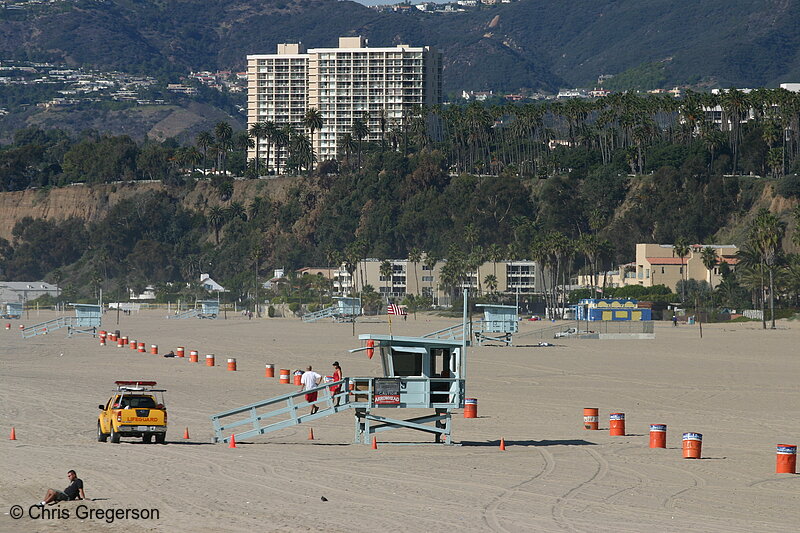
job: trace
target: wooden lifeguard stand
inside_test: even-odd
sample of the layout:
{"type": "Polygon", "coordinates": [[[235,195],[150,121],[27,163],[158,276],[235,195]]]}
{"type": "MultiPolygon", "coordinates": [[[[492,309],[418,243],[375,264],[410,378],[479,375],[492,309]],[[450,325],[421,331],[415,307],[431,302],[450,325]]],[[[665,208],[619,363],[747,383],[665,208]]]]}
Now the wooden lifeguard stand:
{"type": "Polygon", "coordinates": [[[197,315],[199,318],[216,319],[219,314],[220,304],[218,300],[202,300],[197,302],[201,307],[197,315]]]}
{"type": "Polygon", "coordinates": [[[2,310],[2,318],[7,319],[20,319],[22,315],[23,311],[23,304],[18,302],[5,302],[0,309],[2,310]]]}
{"type": "Polygon", "coordinates": [[[336,322],[354,322],[358,316],[362,314],[361,298],[353,297],[335,297],[334,305],[322,309],[312,313],[305,314],[301,319],[305,322],[315,322],[321,319],[330,317],[336,322]]]}
{"type": "Polygon", "coordinates": [[[102,307],[99,305],[89,304],[69,303],[75,310],[75,316],[71,317],[66,316],[60,317],[24,328],[22,331],[23,338],[29,338],[37,335],[46,334],[49,332],[66,327],[70,337],[74,334],[86,333],[87,334],[96,335],[97,328],[101,326],[102,314],[102,307]]]}
{"type": "Polygon", "coordinates": [[[380,357],[384,377],[362,377],[350,378],[353,388],[353,397],[350,403],[355,412],[355,442],[369,443],[374,434],[395,429],[410,429],[433,434],[437,443],[451,444],[451,421],[453,409],[463,408],[465,391],[466,347],[463,343],[437,339],[368,334],[363,334],[358,338],[367,343],[367,350],[374,350],[380,357]],[[377,413],[385,409],[406,409],[434,409],[433,414],[408,419],[394,418],[377,413]]]}
{"type": "Polygon", "coordinates": [[[493,341],[502,343],[505,346],[513,346],[513,335],[518,332],[519,328],[518,308],[515,306],[491,304],[476,304],[476,307],[483,308],[484,316],[483,320],[477,324],[474,330],[475,337],[478,345],[483,345],[483,343],[493,341]]]}
{"type": "MultiPolygon", "coordinates": [[[[396,429],[409,429],[434,435],[434,443],[452,444],[451,435],[452,410],[464,407],[468,337],[463,337],[461,341],[433,338],[365,334],[358,337],[366,345],[349,352],[366,352],[371,357],[377,354],[380,358],[383,376],[379,377],[348,377],[336,382],[326,383],[308,391],[295,391],[276,397],[225,411],[211,416],[216,442],[228,442],[231,434],[238,440],[276,431],[329,416],[345,410],[355,410],[355,443],[369,443],[375,434],[396,429]],[[433,413],[410,418],[382,416],[389,409],[433,409],[433,413]],[[319,398],[312,403],[320,409],[313,414],[305,414],[311,404],[304,399],[306,392],[318,392],[319,398]]],[[[467,306],[464,305],[463,329],[467,330],[467,306]]],[[[395,442],[395,444],[420,444],[420,442],[395,442]]]]}

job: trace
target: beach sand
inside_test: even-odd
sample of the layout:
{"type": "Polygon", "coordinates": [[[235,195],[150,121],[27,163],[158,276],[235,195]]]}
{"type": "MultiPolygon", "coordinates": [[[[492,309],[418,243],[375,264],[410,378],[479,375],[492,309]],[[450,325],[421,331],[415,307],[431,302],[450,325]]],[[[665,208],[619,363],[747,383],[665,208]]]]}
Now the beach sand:
{"type": "MultiPolygon", "coordinates": [[[[24,341],[16,328],[52,317],[46,313],[11,323],[12,331],[0,330],[0,531],[152,531],[167,532],[258,531],[771,531],[797,531],[800,520],[800,475],[775,475],[775,444],[800,444],[800,323],[780,320],[777,331],[762,330],[759,323],[704,325],[702,340],[696,326],[656,324],[656,340],[552,340],[554,347],[471,347],[468,352],[467,396],[478,398],[478,419],[464,419],[460,410],[453,416],[453,446],[400,446],[379,442],[378,450],[353,443],[354,419],[349,410],[312,423],[316,440],[307,441],[309,426],[305,424],[241,442],[236,450],[212,442],[211,414],[297,390],[277,382],[278,368],[298,369],[310,364],[323,375],[332,373],[330,364],[338,359],[346,376],[380,376],[380,360],[346,350],[361,346],[350,324],[310,323],[289,319],[165,320],[162,313],[151,311],[122,317],[117,327],[115,313],[106,314],[103,326],[165,351],[184,345],[187,359],[173,359],[105,346],[89,336],[66,337],[64,329],[24,341]],[[169,426],[168,445],[143,444],[133,439],[116,444],[96,442],[97,405],[108,400],[115,379],[153,379],[168,390],[169,426]],[[58,504],[71,513],[68,519],[31,519],[26,512],[49,488],[64,489],[71,467],[84,481],[88,501],[58,504]],[[158,509],[158,519],[108,522],[74,517],[82,503],[93,509],[158,509]],[[682,460],[681,433],[703,433],[703,460],[682,460]],[[648,449],[650,423],[668,424],[667,449],[648,449]],[[625,412],[628,436],[608,436],[608,413],[625,412]],[[583,430],[582,408],[600,408],[600,431],[583,430]],[[12,505],[23,505],[27,516],[14,521],[8,513],[12,505]],[[225,367],[227,357],[237,358],[238,371],[229,373],[225,367]],[[276,378],[264,378],[265,363],[275,364],[276,378]],[[206,353],[216,354],[216,368],[203,366],[206,353]],[[191,349],[201,352],[198,365],[187,362],[191,349]],[[18,440],[7,439],[13,425],[18,440]],[[180,438],[188,426],[191,439],[180,438]],[[502,436],[507,451],[497,448],[502,436]]],[[[394,335],[420,335],[455,323],[459,320],[421,315],[393,323],[394,335]]],[[[355,333],[389,334],[389,325],[385,321],[355,324],[355,333]]],[[[433,440],[426,435],[401,431],[380,434],[379,440],[433,440]]],[[[524,322],[521,333],[541,325],[524,322]]]]}

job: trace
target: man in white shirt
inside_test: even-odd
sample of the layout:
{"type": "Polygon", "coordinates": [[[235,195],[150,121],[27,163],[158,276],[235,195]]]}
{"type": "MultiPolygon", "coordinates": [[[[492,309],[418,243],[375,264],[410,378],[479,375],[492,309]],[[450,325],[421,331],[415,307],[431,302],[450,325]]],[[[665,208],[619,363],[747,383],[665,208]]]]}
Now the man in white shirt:
{"type": "MultiPolygon", "coordinates": [[[[301,378],[301,390],[307,391],[317,387],[322,379],[321,375],[313,371],[311,366],[309,365],[301,378]]],[[[318,392],[315,391],[305,394],[305,400],[310,403],[317,401],[318,392]]],[[[318,405],[312,405],[310,414],[315,414],[318,410],[318,405]]]]}

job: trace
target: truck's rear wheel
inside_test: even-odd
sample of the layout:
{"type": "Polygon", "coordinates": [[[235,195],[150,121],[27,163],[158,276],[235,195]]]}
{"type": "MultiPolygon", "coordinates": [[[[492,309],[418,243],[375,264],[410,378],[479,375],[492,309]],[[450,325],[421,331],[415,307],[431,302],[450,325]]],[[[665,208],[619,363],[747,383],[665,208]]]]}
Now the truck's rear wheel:
{"type": "Polygon", "coordinates": [[[119,443],[120,441],[120,437],[121,437],[120,433],[116,432],[112,425],[111,429],[110,438],[110,442],[113,443],[119,443]]]}
{"type": "Polygon", "coordinates": [[[155,442],[159,444],[165,444],[165,440],[166,434],[164,433],[156,433],[155,436],[155,442]]]}
{"type": "Polygon", "coordinates": [[[97,430],[97,441],[100,442],[106,442],[108,438],[108,434],[103,434],[101,426],[99,422],[98,421],[97,430]]]}

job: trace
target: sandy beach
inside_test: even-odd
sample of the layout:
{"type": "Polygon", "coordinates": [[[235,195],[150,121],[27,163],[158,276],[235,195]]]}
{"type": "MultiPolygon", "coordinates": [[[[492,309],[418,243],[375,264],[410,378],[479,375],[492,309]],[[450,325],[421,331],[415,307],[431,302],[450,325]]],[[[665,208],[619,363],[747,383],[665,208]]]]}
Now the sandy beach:
{"type": "MultiPolygon", "coordinates": [[[[308,441],[309,426],[301,425],[238,443],[237,449],[214,443],[209,415],[298,389],[263,376],[265,363],[293,370],[311,364],[324,375],[338,359],[346,376],[380,376],[380,362],[346,350],[359,347],[358,333],[389,333],[388,323],[379,320],[353,325],[324,322],[306,324],[297,319],[252,319],[229,315],[227,320],[165,320],[162,312],[149,311],[127,316],[105,315],[103,329],[115,330],[166,352],[180,346],[200,352],[200,364],[105,346],[88,335],[67,338],[64,330],[25,340],[16,328],[52,318],[48,312],[12,323],[12,330],[0,330],[0,531],[156,531],[160,532],[267,531],[700,531],[711,532],[796,531],[800,522],[800,475],[775,475],[775,444],[800,444],[800,322],[779,321],[777,331],[763,331],[760,322],[704,325],[702,340],[696,327],[656,323],[656,340],[551,340],[557,347],[470,347],[468,354],[467,396],[478,398],[478,419],[464,419],[460,410],[453,417],[454,446],[399,446],[381,442],[377,450],[353,443],[353,414],[347,411],[312,423],[316,440],[308,441]],[[108,400],[115,379],[154,379],[168,391],[169,427],[167,445],[143,444],[133,439],[116,444],[96,442],[97,405],[108,400]],[[70,518],[32,519],[27,508],[40,500],[48,487],[63,489],[71,467],[83,479],[88,502],[61,502],[70,518]],[[87,509],[158,509],[158,519],[115,521],[75,517],[80,504],[87,509]],[[684,460],[681,454],[682,432],[703,433],[703,460],[684,460]],[[649,423],[668,424],[667,449],[648,448],[649,423]],[[625,412],[628,435],[612,437],[607,430],[610,412],[625,412]],[[583,407],[600,408],[600,431],[583,430],[583,407]],[[22,505],[26,515],[17,521],[9,515],[12,505],[22,505]],[[230,373],[224,366],[227,357],[237,358],[238,370],[230,373]],[[218,366],[204,367],[202,357],[214,353],[218,366]],[[499,439],[504,438],[508,449],[499,451],[499,439]],[[7,439],[13,425],[18,440],[7,439]],[[188,426],[190,440],[181,438],[188,426]]],[[[421,315],[393,323],[394,335],[420,335],[456,323],[458,319],[421,315]]],[[[388,432],[385,440],[432,440],[422,434],[388,432]]],[[[525,322],[522,334],[538,325],[525,322]]]]}

